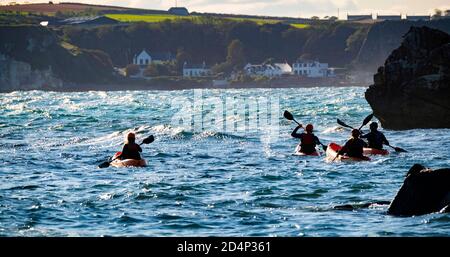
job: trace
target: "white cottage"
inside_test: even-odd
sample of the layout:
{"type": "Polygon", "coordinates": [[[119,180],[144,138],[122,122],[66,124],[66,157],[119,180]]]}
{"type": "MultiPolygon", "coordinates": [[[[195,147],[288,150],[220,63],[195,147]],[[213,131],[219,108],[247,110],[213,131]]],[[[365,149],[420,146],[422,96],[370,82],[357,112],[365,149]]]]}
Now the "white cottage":
{"type": "Polygon", "coordinates": [[[293,63],[293,73],[297,75],[302,76],[314,78],[327,77],[334,77],[334,69],[329,68],[328,63],[321,63],[317,61],[298,61],[295,63],[293,63]]]}
{"type": "Polygon", "coordinates": [[[148,65],[150,64],[152,60],[151,56],[146,52],[148,51],[142,50],[142,52],[137,55],[134,56],[133,60],[133,64],[138,65],[145,66],[143,65],[148,65]]]}
{"type": "Polygon", "coordinates": [[[175,59],[171,53],[167,52],[163,53],[150,53],[144,49],[138,54],[134,56],[133,60],[133,64],[142,66],[146,66],[152,63],[159,63],[176,60],[175,59]]]}
{"type": "Polygon", "coordinates": [[[183,66],[183,76],[186,77],[201,77],[211,75],[211,69],[207,68],[205,61],[204,63],[200,65],[196,65],[188,64],[186,61],[183,66]]]}

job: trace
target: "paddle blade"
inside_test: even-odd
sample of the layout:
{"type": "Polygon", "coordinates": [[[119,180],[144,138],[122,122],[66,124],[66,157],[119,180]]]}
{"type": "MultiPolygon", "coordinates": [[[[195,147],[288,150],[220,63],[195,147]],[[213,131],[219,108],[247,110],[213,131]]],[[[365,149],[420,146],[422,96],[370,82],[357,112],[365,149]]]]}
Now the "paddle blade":
{"type": "Polygon", "coordinates": [[[295,119],[294,118],[293,116],[289,111],[285,110],[283,115],[286,119],[291,120],[295,119]]]}
{"type": "Polygon", "coordinates": [[[395,151],[398,152],[407,152],[407,151],[403,149],[398,147],[394,147],[395,151]]]}
{"type": "Polygon", "coordinates": [[[110,162],[108,161],[102,163],[97,167],[102,168],[106,168],[110,166],[110,162]]]}
{"type": "Polygon", "coordinates": [[[350,126],[345,123],[339,119],[337,119],[337,123],[342,126],[345,127],[353,129],[354,128],[350,126]]]}
{"type": "Polygon", "coordinates": [[[369,115],[364,119],[364,120],[362,125],[361,125],[360,129],[366,125],[370,122],[374,115],[373,113],[369,115]]]}
{"type": "Polygon", "coordinates": [[[154,140],[154,136],[152,135],[144,139],[142,143],[145,144],[149,144],[153,142],[154,140]]]}

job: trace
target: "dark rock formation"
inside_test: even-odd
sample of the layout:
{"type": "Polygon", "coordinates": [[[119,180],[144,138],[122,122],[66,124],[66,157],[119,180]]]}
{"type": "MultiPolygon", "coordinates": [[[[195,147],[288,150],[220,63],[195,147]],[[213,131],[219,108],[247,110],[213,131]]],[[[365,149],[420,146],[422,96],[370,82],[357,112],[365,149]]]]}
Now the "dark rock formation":
{"type": "Polygon", "coordinates": [[[374,84],[366,91],[365,96],[372,108],[375,115],[380,121],[383,127],[391,129],[434,128],[450,128],[450,35],[444,32],[426,27],[411,27],[400,47],[393,51],[384,64],[374,76],[374,84]]]}
{"type": "Polygon", "coordinates": [[[403,184],[388,209],[388,214],[400,216],[406,216],[421,215],[436,212],[446,212],[450,211],[450,169],[443,169],[433,170],[427,169],[421,165],[415,164],[409,171],[403,184]]]}

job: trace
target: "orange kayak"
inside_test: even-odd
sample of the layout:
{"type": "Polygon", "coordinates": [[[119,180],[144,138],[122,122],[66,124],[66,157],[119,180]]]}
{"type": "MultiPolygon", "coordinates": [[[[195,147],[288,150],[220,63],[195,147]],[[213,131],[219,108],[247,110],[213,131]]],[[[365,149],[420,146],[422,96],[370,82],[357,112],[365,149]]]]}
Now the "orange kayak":
{"type": "Polygon", "coordinates": [[[381,150],[372,148],[364,148],[363,151],[364,154],[367,155],[389,155],[389,151],[387,150],[383,150],[385,149],[381,150]]]}
{"type": "Polygon", "coordinates": [[[363,158],[351,157],[344,155],[340,155],[335,159],[339,150],[341,150],[342,147],[339,145],[334,143],[330,143],[327,148],[326,155],[327,160],[331,161],[335,160],[336,161],[342,161],[346,162],[351,161],[349,162],[360,161],[370,161],[371,159],[369,157],[365,156],[363,158]]]}
{"type": "MultiPolygon", "coordinates": [[[[110,163],[111,166],[116,167],[145,167],[147,164],[145,160],[143,159],[139,160],[131,159],[126,159],[122,160],[116,159],[110,163]]],[[[117,152],[114,156],[113,158],[115,158],[121,154],[121,152],[117,152]]]]}

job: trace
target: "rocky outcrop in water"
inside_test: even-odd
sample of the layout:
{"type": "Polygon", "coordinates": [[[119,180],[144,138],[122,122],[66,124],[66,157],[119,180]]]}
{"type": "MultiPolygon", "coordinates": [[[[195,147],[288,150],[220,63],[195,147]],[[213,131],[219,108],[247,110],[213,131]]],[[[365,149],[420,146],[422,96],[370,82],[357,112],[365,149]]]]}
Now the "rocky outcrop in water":
{"type": "Polygon", "coordinates": [[[421,215],[436,212],[450,212],[450,169],[439,169],[435,170],[427,169],[421,165],[415,164],[409,171],[405,180],[402,186],[388,208],[388,214],[400,216],[406,216],[421,215]]]}
{"type": "Polygon", "coordinates": [[[395,129],[434,128],[450,128],[450,35],[444,32],[426,27],[412,27],[404,37],[404,40],[400,47],[393,51],[384,64],[374,76],[374,84],[366,91],[365,96],[372,108],[375,115],[380,121],[384,128],[395,129]]]}

